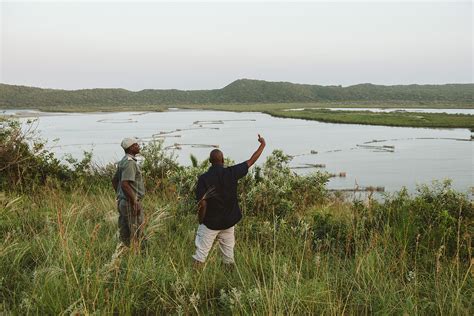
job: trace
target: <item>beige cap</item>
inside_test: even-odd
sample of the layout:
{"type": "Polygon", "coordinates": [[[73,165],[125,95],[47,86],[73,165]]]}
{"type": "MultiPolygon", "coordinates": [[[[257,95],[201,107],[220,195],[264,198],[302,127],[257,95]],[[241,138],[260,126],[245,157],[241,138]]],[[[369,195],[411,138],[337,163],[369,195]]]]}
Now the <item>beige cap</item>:
{"type": "Polygon", "coordinates": [[[132,146],[134,144],[138,144],[139,140],[138,138],[124,138],[121,143],[121,147],[125,150],[132,146]]]}

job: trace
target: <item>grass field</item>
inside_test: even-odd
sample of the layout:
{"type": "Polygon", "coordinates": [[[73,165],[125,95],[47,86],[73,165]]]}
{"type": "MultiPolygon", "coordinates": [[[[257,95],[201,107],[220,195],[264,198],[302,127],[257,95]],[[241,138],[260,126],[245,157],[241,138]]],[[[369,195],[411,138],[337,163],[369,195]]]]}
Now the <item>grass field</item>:
{"type": "MultiPolygon", "coordinates": [[[[442,241],[437,248],[426,249],[428,235],[420,232],[417,238],[410,239],[406,230],[413,228],[413,219],[404,212],[405,224],[387,222],[381,230],[366,224],[364,217],[381,207],[372,204],[362,207],[333,197],[317,205],[291,210],[295,214],[275,215],[276,210],[255,215],[244,205],[245,219],[237,226],[236,267],[232,271],[221,265],[217,249],[213,250],[203,270],[193,270],[191,255],[194,249],[193,240],[197,224],[194,214],[181,212],[179,202],[168,197],[151,194],[145,200],[147,222],[148,248],[139,254],[124,252],[119,259],[112,260],[117,242],[117,218],[113,193],[107,187],[97,191],[77,190],[73,193],[51,188],[45,188],[35,195],[9,194],[1,196],[0,230],[3,239],[0,249],[1,288],[0,293],[0,311],[17,314],[81,314],[98,313],[141,314],[145,313],[188,314],[388,314],[441,314],[472,315],[473,276],[470,256],[459,255],[470,244],[472,236],[466,236],[464,218],[454,218],[454,236],[458,236],[453,249],[442,241]]],[[[405,197],[382,205],[387,213],[397,203],[415,201],[405,197]]],[[[428,202],[424,211],[428,213],[429,201],[421,198],[416,203],[428,202]]],[[[472,213],[462,214],[472,220],[472,213]]]]}

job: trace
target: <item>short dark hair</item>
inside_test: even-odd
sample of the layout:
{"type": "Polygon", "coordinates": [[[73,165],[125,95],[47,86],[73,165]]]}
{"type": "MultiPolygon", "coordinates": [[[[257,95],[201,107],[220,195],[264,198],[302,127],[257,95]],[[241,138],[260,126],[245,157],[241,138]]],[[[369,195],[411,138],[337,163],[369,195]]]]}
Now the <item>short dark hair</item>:
{"type": "Polygon", "coordinates": [[[210,154],[209,160],[211,164],[222,164],[223,162],[223,153],[219,149],[215,149],[211,151],[210,154]]]}

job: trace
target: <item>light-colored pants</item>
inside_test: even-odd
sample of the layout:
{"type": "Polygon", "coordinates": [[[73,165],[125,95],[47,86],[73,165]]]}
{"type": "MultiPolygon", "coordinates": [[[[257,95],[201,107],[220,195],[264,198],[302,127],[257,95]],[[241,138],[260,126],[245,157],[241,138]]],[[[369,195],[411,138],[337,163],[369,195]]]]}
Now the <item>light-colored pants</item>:
{"type": "Polygon", "coordinates": [[[195,242],[196,247],[196,251],[193,257],[195,260],[204,263],[212,247],[214,241],[217,237],[219,244],[219,249],[223,256],[223,262],[227,264],[234,263],[234,249],[235,241],[234,230],[234,226],[224,230],[212,230],[208,228],[203,224],[200,224],[197,230],[195,242]]]}

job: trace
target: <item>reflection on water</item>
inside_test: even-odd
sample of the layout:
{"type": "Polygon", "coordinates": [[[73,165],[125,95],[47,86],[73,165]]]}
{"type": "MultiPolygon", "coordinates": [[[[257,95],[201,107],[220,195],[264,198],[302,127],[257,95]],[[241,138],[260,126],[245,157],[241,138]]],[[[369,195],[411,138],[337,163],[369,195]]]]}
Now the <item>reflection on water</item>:
{"type": "Polygon", "coordinates": [[[136,136],[146,142],[154,138],[163,138],[166,146],[177,153],[179,163],[189,165],[191,153],[201,160],[206,159],[212,148],[219,147],[226,155],[238,162],[248,159],[258,146],[257,133],[263,134],[267,141],[267,147],[259,163],[274,149],[281,149],[294,157],[291,164],[299,174],[316,170],[325,170],[338,176],[330,180],[329,188],[382,187],[387,191],[395,191],[406,185],[412,191],[418,183],[428,183],[435,179],[451,178],[455,188],[465,192],[473,185],[473,142],[469,141],[471,134],[468,129],[436,129],[334,124],[295,119],[276,118],[260,113],[242,113],[211,111],[171,111],[167,112],[136,112],[68,114],[59,114],[38,117],[38,127],[43,137],[51,140],[60,138],[57,142],[49,141],[52,151],[62,156],[67,152],[79,158],[85,150],[93,150],[96,162],[103,164],[119,160],[123,154],[119,143],[123,137],[136,136]]]}

